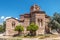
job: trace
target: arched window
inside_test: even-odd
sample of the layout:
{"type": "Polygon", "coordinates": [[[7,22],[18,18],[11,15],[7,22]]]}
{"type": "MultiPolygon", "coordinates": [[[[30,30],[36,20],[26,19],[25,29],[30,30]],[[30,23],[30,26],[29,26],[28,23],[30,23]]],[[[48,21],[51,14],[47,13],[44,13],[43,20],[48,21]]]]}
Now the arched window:
{"type": "Polygon", "coordinates": [[[39,26],[43,26],[43,20],[42,19],[38,19],[38,22],[39,26]]]}
{"type": "Polygon", "coordinates": [[[15,22],[13,20],[12,25],[12,27],[15,27],[15,22]]]}

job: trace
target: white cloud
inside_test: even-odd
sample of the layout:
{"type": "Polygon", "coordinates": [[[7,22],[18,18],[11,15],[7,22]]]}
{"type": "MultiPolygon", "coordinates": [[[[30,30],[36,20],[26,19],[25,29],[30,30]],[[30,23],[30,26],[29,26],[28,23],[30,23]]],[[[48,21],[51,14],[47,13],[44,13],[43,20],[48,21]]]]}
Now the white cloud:
{"type": "MultiPolygon", "coordinates": [[[[0,20],[1,18],[3,21],[7,21],[5,20],[12,17],[11,16],[5,17],[6,16],[1,16],[0,20]]],[[[14,19],[19,19],[17,18],[16,18],[14,19]]]]}
{"type": "Polygon", "coordinates": [[[1,15],[1,19],[4,19],[6,17],[2,16],[1,15]]]}
{"type": "Polygon", "coordinates": [[[18,19],[17,17],[16,19],[18,19]]]}
{"type": "Polygon", "coordinates": [[[5,16],[4,21],[9,18],[12,18],[10,17],[6,17],[5,16]]]}

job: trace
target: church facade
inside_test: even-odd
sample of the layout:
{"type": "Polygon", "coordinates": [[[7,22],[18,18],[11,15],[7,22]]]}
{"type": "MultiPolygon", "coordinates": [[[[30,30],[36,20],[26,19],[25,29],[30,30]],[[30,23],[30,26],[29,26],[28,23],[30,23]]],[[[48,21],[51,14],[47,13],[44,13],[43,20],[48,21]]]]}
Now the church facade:
{"type": "Polygon", "coordinates": [[[26,34],[29,32],[26,30],[27,26],[31,25],[29,24],[33,22],[37,25],[38,25],[39,28],[36,32],[37,35],[42,34],[43,34],[49,31],[48,25],[50,18],[48,15],[46,15],[45,11],[41,11],[40,7],[37,5],[33,5],[32,7],[31,5],[30,12],[31,13],[25,13],[27,14],[20,15],[20,19],[19,20],[12,17],[6,20],[6,35],[13,35],[18,33],[15,31],[14,30],[15,27],[20,24],[24,26],[24,30],[23,33],[26,34]]]}

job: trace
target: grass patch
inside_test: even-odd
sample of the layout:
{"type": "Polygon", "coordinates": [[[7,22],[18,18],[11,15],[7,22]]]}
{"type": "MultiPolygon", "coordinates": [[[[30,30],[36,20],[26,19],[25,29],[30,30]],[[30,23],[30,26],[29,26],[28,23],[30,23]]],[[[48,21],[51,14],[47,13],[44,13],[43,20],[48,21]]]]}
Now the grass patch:
{"type": "Polygon", "coordinates": [[[48,38],[54,38],[58,37],[58,35],[50,34],[41,34],[37,36],[27,36],[29,35],[21,36],[15,36],[18,38],[37,38],[41,39],[48,38]]]}
{"type": "Polygon", "coordinates": [[[19,36],[17,37],[24,38],[37,38],[39,36],[19,36]]]}
{"type": "Polygon", "coordinates": [[[39,35],[39,39],[50,38],[55,38],[59,37],[59,35],[51,34],[45,34],[43,35],[39,35]]]}
{"type": "Polygon", "coordinates": [[[42,39],[50,37],[51,34],[43,34],[45,35],[41,35],[40,34],[39,39],[42,39]]]}
{"type": "Polygon", "coordinates": [[[49,37],[54,38],[59,37],[59,35],[56,35],[54,34],[49,37]]]}
{"type": "Polygon", "coordinates": [[[21,40],[23,39],[17,38],[0,38],[0,40],[21,40]]]}

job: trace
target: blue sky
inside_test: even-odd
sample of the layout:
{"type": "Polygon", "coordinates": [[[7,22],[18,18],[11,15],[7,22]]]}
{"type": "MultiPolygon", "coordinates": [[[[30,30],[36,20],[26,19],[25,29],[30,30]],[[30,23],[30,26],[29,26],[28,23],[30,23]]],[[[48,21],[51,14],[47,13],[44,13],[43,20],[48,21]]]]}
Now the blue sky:
{"type": "Polygon", "coordinates": [[[2,23],[4,19],[11,17],[18,18],[19,18],[19,15],[27,13],[31,12],[30,11],[30,7],[35,4],[39,5],[41,9],[41,10],[45,11],[47,15],[51,16],[55,13],[53,12],[57,12],[60,13],[60,0],[0,0],[0,23],[2,23]]]}

